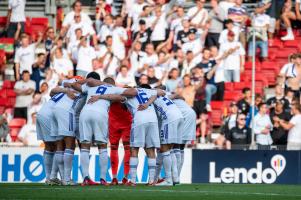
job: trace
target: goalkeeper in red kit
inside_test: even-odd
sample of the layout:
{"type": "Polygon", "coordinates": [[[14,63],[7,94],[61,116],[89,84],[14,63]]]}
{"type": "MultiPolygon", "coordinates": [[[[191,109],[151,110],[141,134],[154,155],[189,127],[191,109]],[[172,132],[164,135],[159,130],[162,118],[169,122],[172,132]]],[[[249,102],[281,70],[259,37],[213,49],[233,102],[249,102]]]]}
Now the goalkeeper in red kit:
{"type": "Polygon", "coordinates": [[[117,177],[119,160],[118,151],[120,139],[121,139],[124,147],[124,176],[122,180],[122,185],[128,182],[129,167],[130,153],[130,134],[132,121],[132,117],[130,112],[129,112],[124,104],[117,102],[111,104],[109,112],[109,139],[111,146],[111,151],[110,155],[112,172],[113,177],[111,185],[118,185],[118,181],[117,177]]]}

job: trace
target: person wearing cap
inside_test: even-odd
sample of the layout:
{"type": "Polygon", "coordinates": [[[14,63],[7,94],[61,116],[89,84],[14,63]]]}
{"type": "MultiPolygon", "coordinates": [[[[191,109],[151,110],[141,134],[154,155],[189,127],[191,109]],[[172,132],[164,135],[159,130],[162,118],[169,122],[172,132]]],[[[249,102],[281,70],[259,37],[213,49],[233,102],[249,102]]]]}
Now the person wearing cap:
{"type": "Polygon", "coordinates": [[[197,37],[195,32],[194,31],[190,31],[188,37],[188,41],[182,45],[182,50],[184,53],[184,54],[188,51],[192,51],[194,55],[197,55],[201,53],[203,47],[203,43],[202,38],[197,37]]]}
{"type": "Polygon", "coordinates": [[[194,32],[195,33],[198,31],[194,28],[191,28],[189,18],[185,17],[182,20],[182,28],[183,26],[182,30],[178,31],[176,39],[176,50],[182,48],[182,47],[185,43],[189,41],[188,37],[190,33],[194,32]]]}
{"type": "Polygon", "coordinates": [[[218,0],[212,0],[210,1],[212,8],[212,9],[209,13],[209,22],[210,24],[207,37],[206,38],[206,46],[210,47],[213,46],[219,46],[218,39],[219,41],[220,34],[223,30],[224,23],[223,25],[223,23],[226,18],[226,14],[224,10],[218,4],[218,0]]]}
{"type": "Polygon", "coordinates": [[[235,33],[235,36],[234,41],[239,41],[239,37],[240,29],[236,26],[234,26],[234,24],[233,20],[229,19],[226,19],[224,22],[226,29],[223,30],[220,34],[218,41],[219,45],[223,45],[221,44],[228,42],[228,36],[227,36],[229,31],[231,31],[235,33]]]}
{"type": "Polygon", "coordinates": [[[284,107],[284,103],[280,100],[277,100],[275,103],[275,107],[274,109],[270,111],[270,117],[273,124],[273,128],[271,134],[273,140],[273,144],[276,145],[286,145],[287,143],[287,137],[288,131],[281,127],[279,123],[279,119],[282,120],[286,121],[284,122],[289,122],[291,118],[291,116],[289,112],[285,111],[284,107]]]}
{"type": "Polygon", "coordinates": [[[238,107],[236,102],[231,102],[230,104],[229,111],[228,115],[224,118],[223,123],[222,130],[221,128],[221,133],[225,135],[229,134],[230,130],[236,125],[236,120],[238,116],[239,112],[238,107]]]}
{"type": "Polygon", "coordinates": [[[245,55],[245,51],[241,43],[236,41],[235,40],[235,34],[233,31],[229,31],[227,35],[228,40],[227,42],[222,44],[220,48],[220,55],[223,55],[227,53],[228,55],[224,60],[224,66],[225,72],[224,70],[225,76],[225,82],[240,82],[240,73],[244,73],[245,55]]]}
{"type": "MultiPolygon", "coordinates": [[[[252,17],[252,27],[250,31],[249,29],[248,46],[248,52],[249,60],[252,60],[252,58],[254,54],[254,49],[260,48],[260,56],[263,61],[267,60],[268,54],[268,31],[270,23],[270,17],[264,12],[267,10],[261,9],[252,17]],[[253,43],[253,34],[255,34],[255,40],[256,40],[254,45],[253,43]]],[[[259,8],[263,7],[266,5],[264,3],[260,3],[256,6],[259,8]]],[[[256,51],[255,54],[256,56],[256,51]]]]}
{"type": "Polygon", "coordinates": [[[138,41],[142,44],[142,51],[145,51],[146,44],[150,43],[151,35],[152,32],[150,28],[147,28],[146,23],[146,21],[142,19],[140,20],[139,21],[139,30],[133,34],[133,38],[134,44],[137,40],[138,41]]]}

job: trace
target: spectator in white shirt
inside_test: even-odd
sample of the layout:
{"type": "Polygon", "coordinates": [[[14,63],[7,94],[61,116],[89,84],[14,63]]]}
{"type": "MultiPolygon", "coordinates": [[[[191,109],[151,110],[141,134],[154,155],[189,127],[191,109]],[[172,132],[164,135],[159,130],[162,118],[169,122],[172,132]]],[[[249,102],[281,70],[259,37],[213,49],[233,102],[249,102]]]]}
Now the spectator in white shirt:
{"type": "Polygon", "coordinates": [[[20,74],[22,74],[24,70],[27,70],[31,75],[32,71],[32,65],[34,64],[35,60],[35,53],[36,45],[35,43],[31,44],[30,44],[28,35],[24,34],[21,38],[21,47],[18,48],[15,53],[15,57],[14,59],[16,71],[15,73],[17,81],[18,80],[20,80],[20,74]]]}
{"type": "Polygon", "coordinates": [[[233,7],[235,4],[235,0],[224,0],[219,2],[219,6],[223,9],[226,15],[226,19],[228,16],[228,12],[229,8],[233,7]]]}
{"type": "Polygon", "coordinates": [[[28,115],[27,120],[28,118],[28,123],[31,123],[32,121],[31,116],[33,113],[37,113],[41,108],[43,103],[42,100],[42,96],[40,92],[36,92],[33,94],[33,98],[31,103],[28,107],[28,115]]]}
{"type": "Polygon", "coordinates": [[[55,51],[55,55],[53,59],[52,66],[52,68],[59,78],[60,79],[62,80],[66,78],[67,77],[71,78],[74,75],[73,70],[73,65],[70,59],[63,56],[63,52],[61,48],[57,48],[55,51]]]}
{"type": "Polygon", "coordinates": [[[82,30],[79,28],[75,30],[76,38],[76,40],[75,41],[71,41],[68,43],[67,50],[68,54],[71,59],[73,63],[73,64],[77,64],[78,58],[78,47],[80,43],[80,39],[83,35],[82,34],[82,30]]]}
{"type": "Polygon", "coordinates": [[[16,102],[14,110],[14,117],[17,118],[23,118],[27,119],[27,114],[28,106],[31,104],[32,100],[32,95],[34,92],[36,88],[35,87],[35,82],[31,80],[30,79],[30,74],[28,71],[24,70],[22,74],[22,80],[16,82],[15,87],[14,85],[14,90],[16,93],[16,102]]]}
{"type": "Polygon", "coordinates": [[[165,13],[162,13],[161,7],[157,6],[154,11],[155,15],[156,16],[153,16],[151,20],[152,21],[151,30],[152,28],[151,40],[156,50],[157,47],[160,43],[165,41],[166,37],[166,30],[168,27],[168,26],[165,13]]]}
{"type": "Polygon", "coordinates": [[[165,84],[166,86],[166,91],[171,92],[176,92],[178,86],[181,80],[181,78],[179,76],[179,70],[175,68],[171,70],[169,74],[169,77],[165,84]]]}
{"type": "Polygon", "coordinates": [[[77,29],[81,29],[82,31],[82,36],[84,36],[89,39],[90,39],[91,36],[93,39],[93,43],[95,47],[97,44],[97,38],[96,33],[92,25],[83,21],[81,15],[79,14],[75,14],[74,17],[74,22],[72,23],[71,24],[66,36],[71,43],[74,43],[77,39],[76,31],[77,29]]]}
{"type": "Polygon", "coordinates": [[[172,21],[171,20],[170,26],[169,41],[174,44],[173,49],[175,51],[177,49],[175,45],[177,41],[177,35],[180,30],[183,30],[182,21],[183,20],[185,16],[185,12],[183,7],[182,6],[178,6],[176,12],[177,12],[176,15],[172,21]]]}
{"type": "Polygon", "coordinates": [[[224,29],[221,33],[219,37],[219,44],[222,45],[224,43],[228,42],[228,36],[227,36],[229,31],[230,31],[234,32],[235,36],[234,41],[239,41],[239,37],[240,29],[236,26],[234,26],[234,24],[233,20],[229,19],[228,19],[224,21],[226,29],[224,29]]]}
{"type": "Polygon", "coordinates": [[[93,71],[92,60],[96,58],[96,53],[94,48],[89,45],[86,37],[82,36],[80,40],[80,43],[78,51],[78,60],[76,68],[76,74],[80,76],[85,77],[89,72],[93,71]]]}
{"type": "Polygon", "coordinates": [[[130,63],[131,63],[130,73],[134,75],[137,82],[138,78],[139,80],[140,74],[138,71],[138,70],[142,65],[142,61],[146,54],[144,51],[141,51],[142,46],[141,42],[137,41],[136,42],[132,44],[132,49],[129,54],[130,63]]]}
{"type": "Polygon", "coordinates": [[[113,45],[112,43],[114,53],[119,60],[123,60],[124,59],[126,54],[125,44],[127,41],[128,37],[125,27],[124,29],[122,25],[123,23],[123,18],[120,16],[116,16],[115,19],[115,25],[113,30],[112,33],[113,45]]]}
{"type": "Polygon", "coordinates": [[[270,148],[270,146],[273,142],[271,135],[271,130],[272,132],[273,125],[269,116],[267,113],[268,109],[266,103],[260,103],[258,106],[259,111],[258,112],[254,118],[254,132],[256,135],[256,144],[258,145],[258,149],[261,150],[269,150],[270,148]]]}
{"type": "Polygon", "coordinates": [[[186,51],[192,51],[194,55],[196,55],[200,53],[201,53],[203,47],[204,41],[200,40],[202,39],[197,38],[195,32],[190,32],[188,36],[188,42],[187,42],[182,45],[182,49],[184,53],[184,54],[188,52],[186,51]]]}
{"type": "Polygon", "coordinates": [[[139,78],[138,85],[149,84],[148,76],[146,74],[142,74],[139,78]]]}
{"type": "Polygon", "coordinates": [[[108,36],[112,36],[113,32],[114,25],[113,18],[111,15],[106,15],[104,19],[104,23],[101,27],[99,32],[97,36],[100,42],[103,43],[104,43],[107,37],[108,36]]]}
{"type": "Polygon", "coordinates": [[[284,129],[289,130],[288,137],[287,151],[288,150],[301,150],[301,107],[300,102],[295,102],[292,106],[291,111],[293,115],[293,116],[289,122],[287,124],[285,121],[278,118],[275,120],[279,121],[280,127],[281,125],[284,129]]]}
{"type": "Polygon", "coordinates": [[[44,142],[40,140],[37,140],[36,123],[36,113],[32,113],[31,118],[33,119],[21,128],[19,135],[18,133],[18,139],[22,142],[24,146],[39,146],[44,142]]]}
{"type": "Polygon", "coordinates": [[[21,33],[23,33],[25,28],[25,23],[26,19],[25,14],[25,8],[26,0],[9,0],[8,3],[7,25],[7,37],[12,38],[14,38],[15,34],[17,30],[18,24],[19,22],[21,25],[21,33]]]}
{"type": "Polygon", "coordinates": [[[192,51],[187,51],[185,59],[183,63],[183,65],[181,73],[181,77],[182,77],[187,74],[190,74],[192,69],[197,66],[196,65],[200,62],[195,58],[195,57],[192,51]]]}
{"type": "Polygon", "coordinates": [[[128,13],[127,24],[127,29],[128,31],[131,30],[135,32],[138,30],[139,17],[141,14],[145,5],[148,5],[143,1],[145,0],[136,0],[131,6],[129,9],[128,13]]]}
{"type": "Polygon", "coordinates": [[[146,51],[145,49],[146,55],[141,61],[141,65],[139,69],[138,70],[139,73],[143,73],[146,74],[147,69],[149,66],[153,66],[153,67],[157,65],[158,63],[158,56],[154,49],[154,45],[151,43],[150,43],[146,45],[146,51]]]}
{"type": "Polygon", "coordinates": [[[74,21],[74,17],[77,13],[77,15],[81,15],[81,20],[82,18],[83,23],[86,23],[90,25],[94,24],[92,22],[92,21],[88,15],[82,11],[82,5],[81,1],[77,0],[72,4],[72,7],[73,11],[69,12],[64,18],[64,20],[62,26],[63,26],[61,31],[60,35],[63,36],[67,33],[68,29],[74,21]]]}
{"type": "Polygon", "coordinates": [[[115,82],[116,80],[116,85],[120,87],[128,86],[132,87],[136,85],[135,79],[133,75],[128,71],[128,67],[124,65],[123,64],[120,68],[120,70],[117,76],[115,82]]]}
{"type": "Polygon", "coordinates": [[[240,82],[240,73],[243,73],[244,69],[245,59],[245,51],[241,43],[234,40],[235,36],[234,32],[230,31],[229,31],[227,35],[228,35],[228,42],[222,44],[220,48],[220,55],[228,54],[228,55],[224,60],[224,66],[225,72],[224,70],[225,76],[225,82],[240,82]]]}
{"type": "Polygon", "coordinates": [[[116,77],[117,73],[117,70],[119,66],[120,61],[114,53],[113,48],[112,46],[113,42],[112,36],[107,36],[105,44],[104,44],[100,46],[100,50],[96,52],[96,55],[102,65],[102,69],[105,75],[110,76],[116,77]]]}
{"type": "Polygon", "coordinates": [[[202,29],[207,21],[208,17],[208,11],[204,8],[205,0],[196,0],[196,6],[193,7],[188,10],[187,15],[189,18],[191,22],[191,25],[198,29],[202,29]]]}

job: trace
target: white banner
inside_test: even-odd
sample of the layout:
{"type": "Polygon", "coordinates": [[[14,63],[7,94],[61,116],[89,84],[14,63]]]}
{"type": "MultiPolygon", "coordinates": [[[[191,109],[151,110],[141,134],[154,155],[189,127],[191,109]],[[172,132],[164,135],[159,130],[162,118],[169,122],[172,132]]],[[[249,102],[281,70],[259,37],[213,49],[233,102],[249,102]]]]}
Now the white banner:
{"type": "MultiPolygon", "coordinates": [[[[0,147],[0,182],[45,182],[45,172],[43,162],[43,148],[25,147],[0,147]]],[[[181,183],[191,183],[192,165],[192,153],[191,149],[185,149],[185,161],[183,166],[181,175],[180,179],[181,183]]],[[[99,156],[97,148],[92,148],[90,154],[90,167],[89,172],[90,176],[93,180],[100,181],[100,173],[99,156]]],[[[144,151],[141,149],[139,153],[139,161],[137,173],[138,182],[143,183],[147,182],[148,178],[148,174],[147,159],[144,151]]],[[[82,182],[83,179],[80,168],[79,149],[76,149],[73,161],[72,179],[77,182],[82,182]]],[[[119,156],[118,179],[121,180],[123,176],[123,160],[124,152],[121,147],[119,150],[119,156]]],[[[106,179],[110,182],[112,178],[112,173],[110,163],[109,165],[106,179]]],[[[109,148],[107,152],[110,152],[109,148]]]]}

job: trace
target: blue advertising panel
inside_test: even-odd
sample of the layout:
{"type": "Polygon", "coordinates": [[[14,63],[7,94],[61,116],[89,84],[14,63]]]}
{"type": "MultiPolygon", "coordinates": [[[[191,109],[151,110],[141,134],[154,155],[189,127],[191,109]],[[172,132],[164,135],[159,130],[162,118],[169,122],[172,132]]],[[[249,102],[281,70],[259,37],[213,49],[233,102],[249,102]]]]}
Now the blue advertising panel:
{"type": "Polygon", "coordinates": [[[193,150],[192,155],[192,183],[233,183],[274,184],[272,183],[281,184],[301,184],[301,160],[300,151],[261,151],[259,150],[255,151],[231,150],[193,150]]]}

